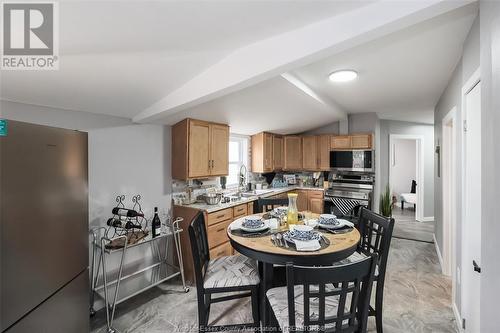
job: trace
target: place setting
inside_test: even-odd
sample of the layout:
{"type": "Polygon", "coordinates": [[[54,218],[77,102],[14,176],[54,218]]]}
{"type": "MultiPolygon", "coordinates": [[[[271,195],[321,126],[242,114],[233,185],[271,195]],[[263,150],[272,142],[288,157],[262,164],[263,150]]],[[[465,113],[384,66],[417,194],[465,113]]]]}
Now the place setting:
{"type": "Polygon", "coordinates": [[[354,227],[354,223],[344,219],[338,219],[336,215],[330,214],[321,214],[317,220],[308,220],[307,224],[311,226],[316,227],[322,231],[334,234],[340,234],[347,233],[352,231],[354,227]]]}
{"type": "Polygon", "coordinates": [[[276,246],[296,251],[303,252],[317,251],[326,248],[330,245],[330,241],[319,232],[315,230],[312,226],[304,225],[290,225],[290,230],[273,234],[271,237],[271,242],[276,246]]]}
{"type": "Polygon", "coordinates": [[[237,236],[246,237],[259,237],[271,234],[271,229],[278,229],[279,224],[277,218],[271,218],[265,219],[261,216],[257,215],[251,215],[236,220],[230,224],[229,229],[230,233],[237,236]]]}

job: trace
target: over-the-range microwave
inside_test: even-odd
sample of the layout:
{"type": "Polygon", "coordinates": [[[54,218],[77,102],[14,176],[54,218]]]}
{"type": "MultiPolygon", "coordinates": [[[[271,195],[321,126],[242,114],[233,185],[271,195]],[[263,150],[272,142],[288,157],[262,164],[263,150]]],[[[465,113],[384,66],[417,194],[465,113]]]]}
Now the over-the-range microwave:
{"type": "Polygon", "coordinates": [[[340,151],[330,151],[330,168],[333,169],[343,171],[351,171],[370,172],[374,172],[374,152],[371,150],[344,150],[340,151]]]}

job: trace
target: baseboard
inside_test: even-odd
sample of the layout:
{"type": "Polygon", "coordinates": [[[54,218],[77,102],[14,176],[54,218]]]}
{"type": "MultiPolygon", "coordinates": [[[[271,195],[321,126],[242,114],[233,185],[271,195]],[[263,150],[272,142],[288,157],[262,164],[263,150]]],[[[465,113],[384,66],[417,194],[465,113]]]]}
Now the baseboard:
{"type": "Polygon", "coordinates": [[[436,239],[435,234],[433,234],[433,238],[437,254],[439,262],[441,269],[442,274],[444,275],[443,264],[443,260],[438,244],[436,239]]]}
{"type": "Polygon", "coordinates": [[[458,310],[456,303],[453,302],[452,307],[453,312],[454,314],[457,326],[458,332],[464,332],[462,326],[462,319],[458,310]]]}
{"type": "Polygon", "coordinates": [[[424,217],[419,221],[422,222],[433,222],[434,220],[434,216],[430,216],[428,217],[424,217]]]}

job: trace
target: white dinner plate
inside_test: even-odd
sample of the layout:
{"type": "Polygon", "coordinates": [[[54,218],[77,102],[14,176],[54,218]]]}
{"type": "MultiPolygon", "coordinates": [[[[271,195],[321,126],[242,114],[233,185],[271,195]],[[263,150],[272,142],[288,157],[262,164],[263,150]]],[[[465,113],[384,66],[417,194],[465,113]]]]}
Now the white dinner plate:
{"type": "Polygon", "coordinates": [[[352,227],[354,226],[350,223],[345,223],[349,221],[338,219],[337,220],[339,223],[335,225],[318,223],[318,226],[322,228],[328,229],[332,229],[333,230],[342,228],[346,226],[352,227]]]}
{"type": "Polygon", "coordinates": [[[242,225],[241,225],[240,229],[246,232],[260,232],[265,230],[269,228],[269,226],[264,222],[262,226],[257,228],[247,228],[242,225]]]}

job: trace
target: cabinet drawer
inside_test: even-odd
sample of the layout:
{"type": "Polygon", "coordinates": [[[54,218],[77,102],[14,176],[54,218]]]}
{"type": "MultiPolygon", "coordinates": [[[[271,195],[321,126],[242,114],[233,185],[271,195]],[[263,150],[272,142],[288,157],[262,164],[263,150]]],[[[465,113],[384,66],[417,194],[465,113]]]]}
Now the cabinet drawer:
{"type": "Polygon", "coordinates": [[[232,214],[233,210],[232,208],[228,208],[228,209],[221,210],[213,213],[208,214],[207,223],[208,226],[227,220],[232,218],[232,214]]]}
{"type": "Polygon", "coordinates": [[[209,248],[213,248],[223,243],[228,241],[227,231],[226,230],[228,226],[231,222],[231,220],[227,220],[229,221],[224,221],[213,225],[208,227],[207,230],[207,236],[208,240],[209,248]]]}
{"type": "Polygon", "coordinates": [[[210,253],[210,258],[213,259],[220,257],[233,255],[232,254],[232,247],[229,242],[227,242],[214,248],[209,251],[210,253]]]}
{"type": "Polygon", "coordinates": [[[308,197],[311,198],[315,198],[322,199],[323,197],[323,193],[322,191],[312,190],[308,192],[308,197]]]}
{"type": "Polygon", "coordinates": [[[241,216],[248,215],[248,208],[247,204],[243,204],[238,206],[233,207],[233,218],[236,218],[241,216]]]}

